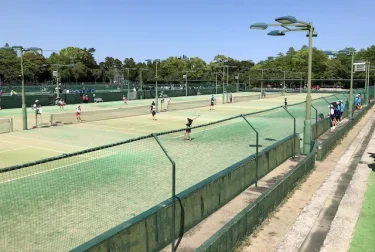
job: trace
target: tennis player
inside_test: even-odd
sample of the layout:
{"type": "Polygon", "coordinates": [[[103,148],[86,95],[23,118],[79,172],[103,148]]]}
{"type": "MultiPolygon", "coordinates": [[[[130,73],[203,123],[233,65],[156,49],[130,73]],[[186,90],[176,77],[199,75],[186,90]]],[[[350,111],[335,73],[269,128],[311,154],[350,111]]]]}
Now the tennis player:
{"type": "Polygon", "coordinates": [[[186,125],[187,126],[184,136],[182,140],[186,140],[186,138],[187,136],[190,143],[191,141],[191,135],[190,137],[192,125],[193,121],[199,117],[200,115],[197,116],[197,117],[193,119],[187,118],[187,122],[188,121],[186,125]]]}
{"type": "Polygon", "coordinates": [[[288,106],[287,102],[287,98],[285,98],[284,101],[284,106],[287,110],[287,104],[288,106]]]}
{"type": "Polygon", "coordinates": [[[35,109],[36,123],[38,126],[38,116],[40,119],[41,124],[42,122],[42,109],[41,105],[37,105],[35,109]]]}
{"type": "Polygon", "coordinates": [[[126,96],[123,95],[123,100],[126,105],[127,105],[127,100],[126,96]]]}
{"type": "Polygon", "coordinates": [[[78,106],[76,112],[76,118],[77,122],[82,122],[81,117],[81,110],[80,106],[78,106]]]}
{"type": "Polygon", "coordinates": [[[156,109],[155,102],[152,102],[151,107],[151,113],[153,117],[153,120],[157,120],[155,117],[156,113],[156,109]]]}
{"type": "Polygon", "coordinates": [[[64,110],[64,105],[65,105],[64,101],[60,98],[58,102],[58,107],[59,105],[60,110],[64,110]]]}
{"type": "Polygon", "coordinates": [[[210,102],[211,100],[210,110],[214,110],[215,100],[215,99],[214,95],[213,94],[211,98],[210,102]]]}
{"type": "Polygon", "coordinates": [[[171,110],[170,109],[171,102],[171,98],[168,99],[167,107],[167,111],[171,110]]]}

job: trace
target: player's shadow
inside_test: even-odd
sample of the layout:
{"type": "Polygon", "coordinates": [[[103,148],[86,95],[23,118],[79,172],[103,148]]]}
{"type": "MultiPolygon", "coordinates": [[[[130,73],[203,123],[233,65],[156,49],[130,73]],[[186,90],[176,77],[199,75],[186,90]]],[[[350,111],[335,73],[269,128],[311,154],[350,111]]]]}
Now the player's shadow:
{"type": "MultiPolygon", "coordinates": [[[[371,164],[368,164],[368,167],[371,169],[373,169],[371,170],[375,172],[375,163],[371,164]]],[[[367,153],[371,155],[369,156],[374,159],[375,162],[375,153],[367,153]]]]}
{"type": "Polygon", "coordinates": [[[249,147],[258,147],[256,146],[261,147],[263,147],[263,145],[259,145],[258,143],[258,145],[254,144],[250,144],[249,147]]]}
{"type": "Polygon", "coordinates": [[[278,141],[276,139],[270,138],[264,138],[264,140],[269,141],[278,141]]]}

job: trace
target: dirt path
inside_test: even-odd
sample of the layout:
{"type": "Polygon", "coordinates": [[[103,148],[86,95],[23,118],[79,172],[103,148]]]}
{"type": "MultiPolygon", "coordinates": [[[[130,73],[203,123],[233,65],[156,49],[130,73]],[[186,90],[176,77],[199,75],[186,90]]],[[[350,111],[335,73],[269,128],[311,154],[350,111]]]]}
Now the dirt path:
{"type": "MultiPolygon", "coordinates": [[[[241,248],[241,251],[274,251],[286,235],[302,211],[307,205],[312,197],[335,167],[340,158],[344,156],[349,159],[351,157],[345,154],[350,146],[352,152],[354,147],[355,146],[351,146],[355,138],[360,132],[369,119],[372,113],[371,109],[347,135],[343,140],[341,144],[334,149],[326,158],[323,162],[318,163],[315,170],[300,187],[283,205],[276,210],[272,217],[265,221],[255,234],[251,235],[241,248]]],[[[301,239],[299,232],[295,233],[297,239],[301,239]]]]}

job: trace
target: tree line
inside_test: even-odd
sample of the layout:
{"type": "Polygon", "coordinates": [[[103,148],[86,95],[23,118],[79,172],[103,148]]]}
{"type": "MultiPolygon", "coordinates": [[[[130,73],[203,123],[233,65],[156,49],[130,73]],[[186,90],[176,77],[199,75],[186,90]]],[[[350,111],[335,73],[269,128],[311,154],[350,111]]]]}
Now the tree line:
{"type": "MultiPolygon", "coordinates": [[[[262,71],[258,71],[263,69],[263,78],[270,82],[283,79],[285,70],[286,79],[300,79],[302,74],[302,79],[307,80],[307,70],[308,48],[304,46],[297,51],[292,47],[285,52],[274,56],[270,56],[256,64],[251,60],[239,60],[223,55],[216,55],[212,61],[208,63],[198,57],[170,57],[158,63],[158,81],[173,83],[184,82],[183,76],[187,73],[189,81],[215,82],[216,78],[220,81],[227,78],[223,70],[223,65],[231,66],[228,70],[230,83],[237,82],[237,75],[240,83],[250,83],[257,86],[260,82],[262,71]]],[[[124,79],[136,82],[150,83],[155,81],[156,61],[142,62],[137,62],[132,58],[126,58],[122,60],[112,57],[107,57],[101,62],[97,62],[94,57],[95,49],[89,48],[67,47],[46,57],[32,52],[25,52],[23,57],[24,65],[24,75],[26,83],[32,84],[53,82],[52,71],[58,68],[53,64],[70,65],[58,67],[62,82],[94,82],[117,83],[124,79]]],[[[313,79],[332,79],[337,80],[350,78],[351,57],[346,55],[339,55],[333,58],[328,56],[321,50],[313,48],[313,79]]],[[[0,49],[0,79],[4,85],[20,82],[20,58],[15,51],[7,49],[0,49]]],[[[354,59],[369,61],[375,63],[375,44],[367,48],[357,51],[354,59]]],[[[364,73],[356,73],[355,78],[364,78],[364,73]]],[[[344,50],[355,50],[352,48],[344,48],[344,50]]]]}

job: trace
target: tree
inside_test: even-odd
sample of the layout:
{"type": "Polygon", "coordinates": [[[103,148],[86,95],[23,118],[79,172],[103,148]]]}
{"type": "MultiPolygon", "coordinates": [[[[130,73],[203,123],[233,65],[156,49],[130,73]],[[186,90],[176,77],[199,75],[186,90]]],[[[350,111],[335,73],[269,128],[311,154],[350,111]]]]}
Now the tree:
{"type": "Polygon", "coordinates": [[[26,52],[23,57],[24,65],[24,73],[25,81],[30,81],[35,83],[39,82],[43,82],[51,77],[50,76],[48,69],[48,65],[46,65],[46,59],[41,55],[37,53],[31,52],[26,52]]]}
{"type": "Polygon", "coordinates": [[[87,68],[83,63],[79,62],[77,63],[76,63],[72,69],[72,72],[74,77],[76,81],[76,83],[77,83],[79,79],[83,78],[87,72],[87,68]]]}
{"type": "Polygon", "coordinates": [[[21,74],[20,65],[20,60],[17,56],[16,52],[12,50],[8,49],[0,49],[0,74],[2,75],[5,82],[18,81],[19,81],[19,75],[21,74]]]}
{"type": "Polygon", "coordinates": [[[98,69],[94,69],[92,72],[93,76],[95,80],[95,85],[97,81],[101,76],[102,78],[102,71],[99,67],[98,69]]]}

